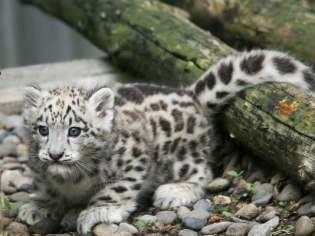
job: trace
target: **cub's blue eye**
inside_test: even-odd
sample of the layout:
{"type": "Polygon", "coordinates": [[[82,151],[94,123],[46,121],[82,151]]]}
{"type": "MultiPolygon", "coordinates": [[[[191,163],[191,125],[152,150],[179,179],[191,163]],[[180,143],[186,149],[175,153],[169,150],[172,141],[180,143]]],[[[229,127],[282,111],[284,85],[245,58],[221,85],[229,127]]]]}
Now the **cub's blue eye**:
{"type": "Polygon", "coordinates": [[[46,126],[40,126],[39,125],[38,130],[41,136],[47,136],[49,133],[49,128],[46,126]]]}
{"type": "Polygon", "coordinates": [[[81,128],[75,127],[71,127],[68,131],[68,136],[71,137],[78,137],[79,136],[81,132],[81,128]]]}

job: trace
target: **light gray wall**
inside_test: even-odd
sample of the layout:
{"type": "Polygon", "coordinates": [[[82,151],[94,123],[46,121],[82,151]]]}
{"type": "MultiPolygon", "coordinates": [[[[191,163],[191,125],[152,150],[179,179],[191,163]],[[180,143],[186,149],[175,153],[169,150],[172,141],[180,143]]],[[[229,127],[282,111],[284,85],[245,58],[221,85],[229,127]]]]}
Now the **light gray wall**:
{"type": "Polygon", "coordinates": [[[21,4],[18,0],[0,0],[0,68],[21,66],[23,65],[38,64],[68,60],[80,58],[93,58],[106,55],[95,47],[85,39],[65,24],[60,21],[45,14],[35,7],[21,4]]]}

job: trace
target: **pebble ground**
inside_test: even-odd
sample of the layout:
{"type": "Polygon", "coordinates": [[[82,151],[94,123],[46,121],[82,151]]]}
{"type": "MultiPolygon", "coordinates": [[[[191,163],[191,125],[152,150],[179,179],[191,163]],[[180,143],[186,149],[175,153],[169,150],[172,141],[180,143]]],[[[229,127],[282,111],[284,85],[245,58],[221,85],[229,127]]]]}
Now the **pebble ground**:
{"type": "MultiPolygon", "coordinates": [[[[260,164],[253,164],[258,161],[244,157],[235,162],[231,160],[225,163],[225,168],[222,175],[209,184],[207,196],[190,207],[180,207],[175,209],[163,210],[152,208],[134,214],[125,222],[115,225],[100,224],[94,228],[94,234],[98,236],[113,235],[120,236],[135,235],[147,235],[151,236],[166,235],[194,236],[205,235],[249,236],[286,235],[293,235],[300,236],[315,235],[314,229],[315,219],[315,197],[305,192],[289,178],[271,168],[262,168],[260,164]]],[[[77,217],[81,209],[71,209],[63,218],[61,222],[46,219],[31,227],[16,219],[19,207],[30,200],[30,194],[33,189],[31,172],[26,164],[28,160],[27,146],[23,142],[22,125],[22,117],[17,115],[9,116],[0,113],[0,170],[1,174],[2,218],[1,222],[4,235],[14,236],[41,235],[61,235],[65,236],[78,235],[75,231],[77,217]]]]}

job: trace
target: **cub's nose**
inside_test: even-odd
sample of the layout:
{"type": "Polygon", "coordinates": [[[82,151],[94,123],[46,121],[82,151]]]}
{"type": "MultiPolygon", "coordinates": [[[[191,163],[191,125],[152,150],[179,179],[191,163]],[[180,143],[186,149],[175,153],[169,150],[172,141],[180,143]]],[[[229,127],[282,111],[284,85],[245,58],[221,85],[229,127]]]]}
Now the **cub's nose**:
{"type": "Polygon", "coordinates": [[[63,156],[64,152],[58,153],[54,153],[48,152],[49,155],[51,159],[55,160],[56,162],[58,160],[63,156]]]}

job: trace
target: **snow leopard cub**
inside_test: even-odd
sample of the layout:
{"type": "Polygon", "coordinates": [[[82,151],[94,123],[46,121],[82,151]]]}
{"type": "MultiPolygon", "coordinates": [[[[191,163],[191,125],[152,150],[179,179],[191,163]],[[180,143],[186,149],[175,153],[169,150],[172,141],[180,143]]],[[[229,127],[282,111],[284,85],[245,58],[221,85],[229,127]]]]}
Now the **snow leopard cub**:
{"type": "Polygon", "coordinates": [[[102,87],[92,90],[73,86],[48,89],[29,86],[25,90],[24,121],[30,153],[29,165],[34,174],[34,183],[36,190],[32,197],[33,201],[22,206],[19,213],[19,218],[29,224],[35,224],[47,216],[59,220],[67,210],[75,206],[82,206],[86,209],[80,213],[77,224],[77,231],[82,234],[90,232],[95,225],[102,222],[111,223],[124,221],[137,207],[137,199],[149,190],[154,190],[154,206],[163,209],[185,205],[190,205],[203,196],[205,187],[212,178],[210,164],[215,135],[209,118],[215,109],[232,97],[238,92],[250,86],[269,81],[290,82],[315,95],[315,76],[308,67],[283,53],[257,50],[243,53],[223,59],[213,66],[189,88],[181,89],[145,84],[135,84],[117,85],[112,88],[102,87]]]}

